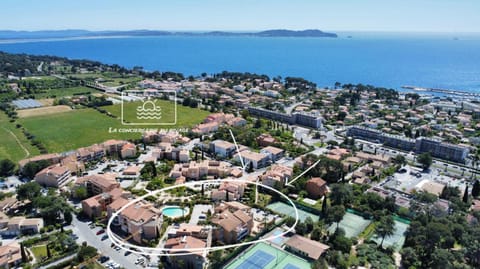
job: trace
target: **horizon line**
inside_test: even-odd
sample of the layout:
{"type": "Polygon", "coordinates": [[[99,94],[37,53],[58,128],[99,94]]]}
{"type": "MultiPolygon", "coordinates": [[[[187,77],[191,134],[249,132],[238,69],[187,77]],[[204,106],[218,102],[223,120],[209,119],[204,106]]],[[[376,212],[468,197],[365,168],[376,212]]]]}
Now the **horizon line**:
{"type": "Polygon", "coordinates": [[[132,31],[154,31],[177,32],[213,32],[217,31],[228,32],[236,32],[240,33],[245,32],[258,32],[270,30],[287,30],[294,31],[317,30],[324,32],[347,32],[370,33],[420,33],[443,34],[480,34],[480,30],[476,31],[452,31],[444,30],[446,31],[428,30],[394,30],[372,29],[363,29],[365,30],[358,29],[346,30],[348,29],[340,30],[336,30],[332,29],[328,30],[317,28],[301,28],[303,29],[285,28],[278,27],[276,28],[254,29],[247,30],[245,29],[241,30],[237,29],[204,29],[200,30],[184,29],[166,29],[144,28],[116,29],[117,30],[105,29],[98,29],[76,28],[48,29],[27,30],[25,29],[0,29],[0,31],[25,32],[61,31],[77,31],[100,32],[109,32],[132,31]]]}

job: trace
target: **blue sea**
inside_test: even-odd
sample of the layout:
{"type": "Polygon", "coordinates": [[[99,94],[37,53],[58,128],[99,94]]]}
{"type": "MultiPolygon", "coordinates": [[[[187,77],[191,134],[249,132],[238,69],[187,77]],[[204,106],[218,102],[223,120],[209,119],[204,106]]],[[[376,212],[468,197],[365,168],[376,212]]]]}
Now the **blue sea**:
{"type": "Polygon", "coordinates": [[[399,89],[404,85],[412,85],[422,87],[441,88],[480,92],[480,34],[438,34],[358,33],[340,33],[339,38],[272,38],[250,37],[214,37],[184,36],[108,38],[5,43],[0,43],[0,50],[13,53],[44,54],[62,56],[71,58],[97,60],[105,63],[116,64],[127,67],[142,66],[146,70],[173,71],[191,75],[199,75],[203,72],[210,74],[225,71],[255,72],[272,76],[298,76],[314,81],[320,86],[333,86],[335,82],[348,83],[362,83],[399,89]]]}

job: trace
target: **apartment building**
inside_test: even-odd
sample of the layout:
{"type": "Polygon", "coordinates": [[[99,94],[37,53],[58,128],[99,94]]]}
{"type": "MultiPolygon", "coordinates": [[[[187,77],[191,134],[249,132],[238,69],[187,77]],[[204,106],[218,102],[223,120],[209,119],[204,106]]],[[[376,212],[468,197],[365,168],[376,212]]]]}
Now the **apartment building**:
{"type": "Polygon", "coordinates": [[[290,124],[295,124],[316,129],[320,129],[322,126],[322,119],[319,114],[302,112],[296,112],[290,115],[284,113],[278,112],[256,107],[248,107],[249,113],[254,116],[261,117],[290,124]]]}
{"type": "Polygon", "coordinates": [[[100,193],[96,195],[86,199],[81,202],[82,206],[83,213],[87,216],[91,218],[96,217],[94,218],[99,218],[103,216],[107,212],[108,206],[116,202],[118,204],[126,204],[131,196],[130,192],[124,191],[120,188],[115,188],[107,192],[100,193]]]}
{"type": "Polygon", "coordinates": [[[98,174],[81,177],[76,180],[75,183],[74,189],[78,187],[83,186],[87,189],[88,195],[91,196],[107,192],[120,187],[120,184],[116,180],[116,174],[110,173],[105,174],[98,174]]]}
{"type": "Polygon", "coordinates": [[[270,160],[270,161],[274,162],[280,159],[284,156],[285,151],[282,149],[276,147],[270,146],[264,147],[266,148],[261,149],[260,153],[267,154],[270,160]]]}
{"type": "Polygon", "coordinates": [[[44,226],[44,222],[42,218],[28,218],[21,216],[14,217],[10,218],[2,212],[0,212],[0,234],[3,236],[8,236],[29,235],[36,234],[40,233],[40,231],[44,226]]]}
{"type": "Polygon", "coordinates": [[[275,164],[271,166],[269,170],[268,170],[260,177],[262,181],[262,184],[268,186],[276,188],[277,187],[283,187],[289,179],[292,179],[293,173],[293,169],[289,167],[275,164]]]}
{"type": "Polygon", "coordinates": [[[196,269],[203,269],[207,258],[207,250],[201,250],[193,251],[189,249],[199,249],[207,247],[207,242],[201,239],[197,238],[193,236],[183,236],[172,238],[167,239],[165,243],[164,248],[169,249],[169,253],[176,254],[182,254],[180,255],[171,255],[167,256],[167,257],[172,265],[172,268],[179,269],[187,268],[196,269]]]}
{"type": "Polygon", "coordinates": [[[227,209],[214,215],[212,219],[212,223],[216,225],[213,231],[213,239],[222,242],[226,244],[232,244],[240,241],[244,238],[249,235],[253,227],[253,218],[251,214],[241,210],[237,210],[232,212],[227,209]]]}
{"type": "Polygon", "coordinates": [[[259,153],[248,150],[244,150],[240,152],[242,153],[238,153],[234,155],[234,159],[239,162],[241,162],[241,158],[246,167],[247,167],[251,164],[254,169],[262,168],[267,166],[270,162],[269,155],[263,153],[259,153]]]}
{"type": "Polygon", "coordinates": [[[243,196],[245,189],[245,183],[241,182],[229,181],[223,181],[217,189],[212,190],[211,195],[211,199],[214,201],[226,201],[241,200],[239,199],[243,196]]]}
{"type": "Polygon", "coordinates": [[[421,137],[416,140],[415,149],[416,153],[430,152],[432,156],[438,158],[463,163],[468,156],[469,150],[467,147],[446,143],[436,140],[429,138],[421,137]]]}
{"type": "MultiPolygon", "coordinates": [[[[161,211],[153,206],[150,202],[140,201],[127,207],[113,220],[112,225],[119,227],[123,232],[129,235],[135,242],[140,243],[145,239],[148,240],[155,239],[158,235],[158,231],[160,230],[161,220],[161,211]]],[[[108,217],[110,218],[114,212],[126,205],[125,201],[120,200],[121,203],[113,203],[107,206],[108,217]]]]}
{"type": "Polygon", "coordinates": [[[166,159],[168,160],[172,160],[183,163],[189,162],[190,158],[189,151],[187,150],[175,147],[172,146],[171,143],[166,142],[162,142],[158,144],[158,147],[153,150],[152,156],[158,160],[166,159]]]}
{"type": "Polygon", "coordinates": [[[414,151],[418,154],[428,152],[434,157],[455,162],[464,163],[469,153],[469,148],[464,146],[457,145],[446,143],[426,137],[420,137],[414,140],[404,137],[383,133],[377,130],[358,126],[352,126],[347,131],[347,136],[363,139],[377,143],[382,143],[387,146],[407,151],[414,151]]]}
{"type": "Polygon", "coordinates": [[[65,185],[68,181],[72,172],[65,167],[58,165],[52,165],[42,170],[35,175],[34,180],[41,185],[47,187],[61,187],[65,185]]]}
{"type": "Polygon", "coordinates": [[[179,164],[175,164],[169,175],[172,178],[178,178],[182,176],[188,179],[198,180],[210,176],[216,178],[223,178],[231,174],[232,169],[230,164],[225,162],[215,161],[209,160],[205,160],[201,162],[196,162],[192,161],[188,163],[179,164]]]}
{"type": "Polygon", "coordinates": [[[236,148],[235,144],[222,140],[215,140],[210,143],[209,148],[210,146],[210,151],[219,156],[223,158],[231,158],[235,152],[236,148]]]}

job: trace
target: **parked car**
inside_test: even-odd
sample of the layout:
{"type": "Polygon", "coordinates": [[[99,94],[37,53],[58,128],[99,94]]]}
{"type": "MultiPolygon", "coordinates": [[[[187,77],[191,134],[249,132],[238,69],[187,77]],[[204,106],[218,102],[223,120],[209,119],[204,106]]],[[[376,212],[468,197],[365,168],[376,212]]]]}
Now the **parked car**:
{"type": "Polygon", "coordinates": [[[97,231],[96,235],[100,235],[106,232],[104,231],[106,230],[102,229],[98,231],[97,231]]]}

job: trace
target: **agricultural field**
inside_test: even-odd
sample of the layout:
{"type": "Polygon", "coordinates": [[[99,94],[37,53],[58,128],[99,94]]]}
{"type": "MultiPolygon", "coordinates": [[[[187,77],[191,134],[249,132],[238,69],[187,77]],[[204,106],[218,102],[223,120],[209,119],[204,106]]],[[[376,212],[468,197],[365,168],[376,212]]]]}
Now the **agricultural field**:
{"type": "Polygon", "coordinates": [[[110,134],[107,129],[110,127],[116,128],[121,127],[119,120],[107,116],[93,109],[80,109],[66,113],[61,113],[24,118],[18,120],[23,126],[41,142],[45,145],[49,152],[61,152],[70,150],[100,142],[110,139],[130,139],[139,138],[141,134],[110,134]]]}
{"type": "MultiPolygon", "coordinates": [[[[88,108],[84,109],[74,110],[67,113],[62,113],[24,118],[18,120],[25,128],[28,132],[32,134],[47,148],[49,152],[62,152],[102,142],[109,139],[137,139],[141,137],[141,133],[124,133],[116,132],[110,133],[108,128],[157,128],[162,126],[128,126],[122,125],[119,119],[110,117],[93,109],[88,108]]],[[[210,113],[206,111],[185,107],[178,105],[178,117],[177,124],[173,126],[163,126],[164,128],[189,127],[199,123],[210,113]]],[[[116,116],[120,116],[120,105],[112,105],[112,106],[101,107],[116,116]]],[[[173,111],[174,102],[162,101],[161,104],[166,111],[173,111]]],[[[132,108],[139,105],[135,103],[131,103],[132,108]]]]}
{"type": "Polygon", "coordinates": [[[70,97],[75,95],[76,94],[88,93],[89,92],[92,94],[98,93],[102,93],[99,91],[91,88],[81,86],[77,87],[63,88],[45,90],[40,93],[34,93],[35,99],[53,98],[57,98],[70,96],[70,97]]]}
{"type": "Polygon", "coordinates": [[[16,162],[29,156],[39,155],[38,149],[30,144],[29,140],[27,139],[19,128],[16,128],[15,124],[10,122],[6,114],[0,111],[0,159],[4,159],[7,158],[15,162],[16,162]]]}
{"type": "Polygon", "coordinates": [[[68,106],[64,105],[59,105],[57,106],[50,106],[35,108],[18,110],[17,112],[19,118],[25,118],[35,116],[51,115],[52,114],[67,112],[68,112],[73,110],[68,106]]]}

